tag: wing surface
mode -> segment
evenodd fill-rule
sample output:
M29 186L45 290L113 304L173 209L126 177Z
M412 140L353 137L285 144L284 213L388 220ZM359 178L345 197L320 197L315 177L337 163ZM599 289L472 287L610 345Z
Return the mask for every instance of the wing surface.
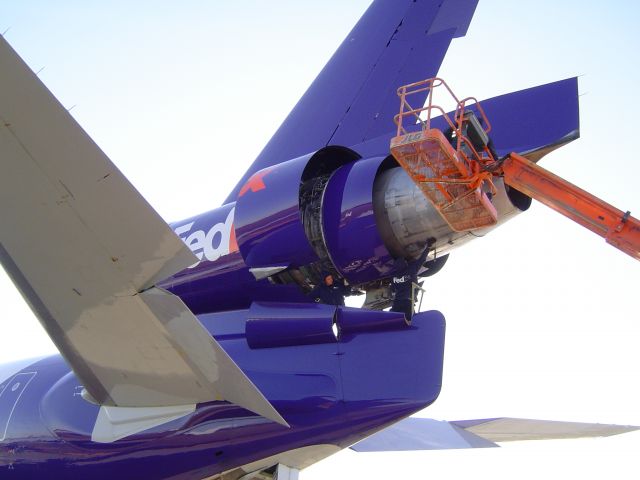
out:
M194 263L197 259L95 144L4 40L0 37L0 219L0 260L58 348L93 398L100 404L125 407L181 405L224 399L282 423L286 423L178 298L153 286L158 281Z
M383 134L392 128L398 105L396 91L399 86L436 75L452 39L465 35L477 4L477 0L375 0L356 25L273 136L224 203L235 201L240 188L253 173L266 167L316 151L329 144L346 146L354 145Z
M353 445L351 449L361 452L428 450L499 447L495 442L534 440L568 439L610 436L629 432L640 429L640 427L603 424L568 422L510 418L502 418L448 422L422 418L407 418Z
M638 426L556 421L530 419L512 418L505 417L492 419L457 421L450 422L452 425L462 428L471 433L493 442L501 442L535 440L566 439L579 438L604 437L626 433L640 429Z

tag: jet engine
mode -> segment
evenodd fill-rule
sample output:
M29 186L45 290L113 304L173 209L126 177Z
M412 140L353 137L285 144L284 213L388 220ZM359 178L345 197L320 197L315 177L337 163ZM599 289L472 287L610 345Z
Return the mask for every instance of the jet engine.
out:
M454 231L392 156L384 157L361 158L355 151L336 146L256 172L241 192L236 204L235 230L240 252L248 268L259 278L270 278L271 283L282 284L296 283L306 291L319 282L324 274L330 273L346 282L355 293L377 288L399 272L402 261L418 258L426 248L430 248L426 270L429 264L463 243L481 236L527 208L532 200L498 181L491 201L498 213L498 223L488 228L463 232Z

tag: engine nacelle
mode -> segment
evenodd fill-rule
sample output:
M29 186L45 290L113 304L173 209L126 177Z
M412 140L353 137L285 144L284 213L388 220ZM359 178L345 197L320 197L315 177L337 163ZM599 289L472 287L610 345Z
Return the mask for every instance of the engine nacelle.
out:
M315 153L300 157L257 172L240 192L235 209L235 231L239 249L245 264L258 279L272 277L276 282L297 283L307 289L320 280L323 271L337 274L352 285L363 285L396 275L399 258L412 259L420 256L428 243L433 250L431 259L489 231L529 206L530 199L506 187L500 179L496 180L496 193L491 199L498 213L499 223L493 227L467 232L455 232L392 157L359 158L357 153L342 147L328 147Z
M354 293L388 288L391 277L402 273L407 263L399 260L417 258L430 244L432 260L469 240L485 234L489 229L461 232L454 232L392 157L360 158L356 152L343 147L327 147L315 153L291 160L257 172L240 191L237 202L172 225L174 230L194 252L200 261L161 284L178 294L196 313L247 308L254 301L313 301L306 294L322 280L327 272L344 281ZM499 225L527 207L531 199L508 188L498 179L492 201L499 215ZM434 273L443 262L431 262Z
M355 161L360 157L351 150L340 147L329 147L312 154L303 156L262 170L253 175L239 194L236 204L235 229L239 249L246 264L250 269L267 273L278 268L299 268L308 266L328 259L320 229L320 204L326 184L333 172L341 166Z
M380 234L374 209L374 185L381 172L396 165L394 161L381 157L362 159L353 151L339 147L328 147L316 153L285 162L256 173L241 191L236 203L235 230L239 248L245 263L257 278L271 277L276 282L288 283L295 282L307 289L319 281L323 272L330 272L344 278L350 285L359 285L393 275L396 262Z
M386 170L376 177L374 188L374 208L380 233L386 245L395 257L414 258L419 256L425 247L426 240L430 240L434 251L439 256L446 253L470 240L484 235L519 213L528 209L531 203L531 198L505 185L501 178L494 178L496 194L490 199L498 214L498 223L493 226L466 232L455 232L401 167Z

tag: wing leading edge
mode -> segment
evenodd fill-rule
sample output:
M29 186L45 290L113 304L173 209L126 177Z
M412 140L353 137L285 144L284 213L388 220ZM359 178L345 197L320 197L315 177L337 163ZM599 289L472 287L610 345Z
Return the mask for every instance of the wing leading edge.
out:
M152 286L158 281L194 263L196 258L81 128L4 40L0 38L0 213L4 225L0 233L0 260L58 348L92 397L101 405L144 407L190 404L225 399L285 425L284 420L204 328L179 298Z

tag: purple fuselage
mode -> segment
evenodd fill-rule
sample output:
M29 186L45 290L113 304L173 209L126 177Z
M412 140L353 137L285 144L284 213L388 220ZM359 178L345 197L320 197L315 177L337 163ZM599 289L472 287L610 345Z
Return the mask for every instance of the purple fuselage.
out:
M358 310L316 305L302 308L297 321L309 324L280 346L267 344L250 349L245 333L247 323L260 322L266 311L271 319L279 312L290 318L291 306L284 304L257 304L253 310L199 316L201 321L290 424L291 428L284 427L226 402L199 404L193 413L167 423L110 443L91 441L100 408L81 397L82 386L60 356L53 356L34 363L0 385L0 411L12 413L0 418L0 430L4 435L0 448L0 473L16 478L35 478L41 476L52 479L81 478L169 478L200 479L287 451L317 445L346 447L384 426L423 408L435 400L440 392L444 341L444 318L437 312L420 313L409 328L397 314L383 312L373 320ZM335 316L342 329L338 340L331 333L331 319ZM285 317L281 325L271 324L268 329L291 332Z

